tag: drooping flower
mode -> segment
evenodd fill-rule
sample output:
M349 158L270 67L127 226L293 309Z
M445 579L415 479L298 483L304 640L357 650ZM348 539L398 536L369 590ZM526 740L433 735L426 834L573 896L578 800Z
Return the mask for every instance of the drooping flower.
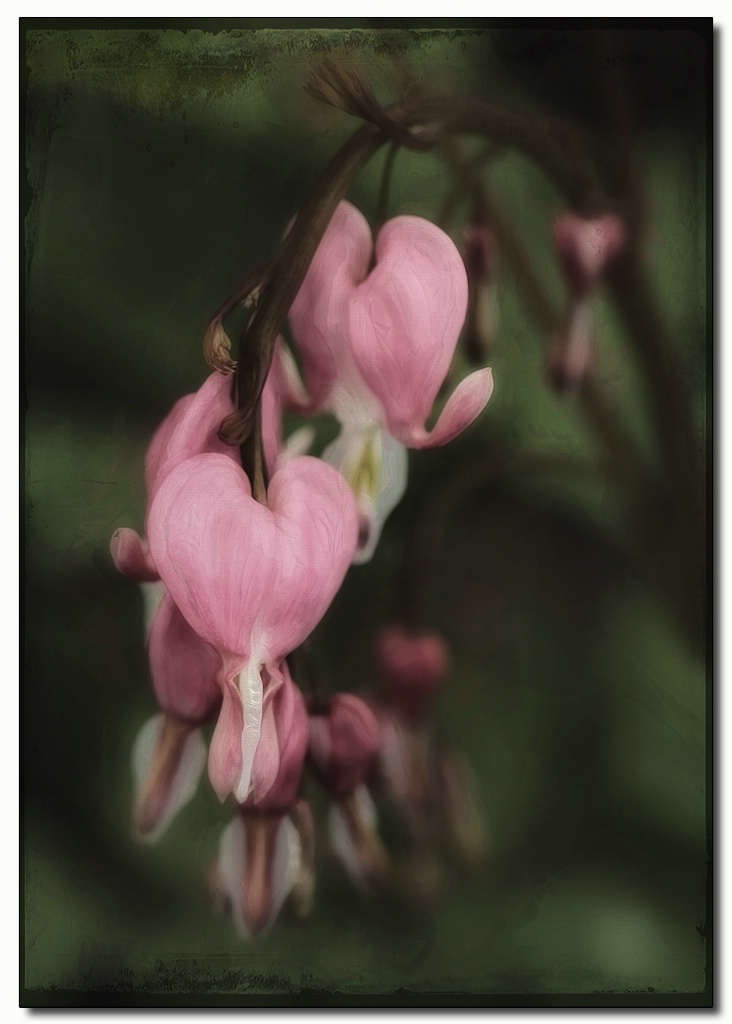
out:
M354 499L342 476L324 462L308 457L294 459L273 475L268 491L268 507L254 501L248 477L230 458L208 453L186 460L169 473L154 497L148 517L148 533L153 559L177 606L196 634L215 648L222 660L217 679L224 698L208 754L212 780L221 799L232 791L238 803L245 803L253 787L253 763L262 725L264 669L272 676L280 662L309 635L332 601L352 560L357 538L357 518ZM231 743L231 735L240 737L238 745Z
M135 836L142 841L153 842L160 838L177 813L193 796L206 761L206 751L199 727L214 718L221 703L221 695L216 679L221 660L215 650L199 638L184 619L167 590L154 616L148 641L148 651L155 694L161 711L144 724L133 747L132 760L136 792L133 810L133 827Z
M288 896L307 901L312 898L314 851L314 836L308 803L297 798L308 742L308 725L305 705L284 661L274 670L274 677L266 681L261 733L253 760L251 790L246 800L239 804L237 814L221 835L218 860L213 876L214 895L230 905L238 933L246 938L261 934L273 924ZM209 769L216 790L227 783L225 758L221 750ZM229 737L231 760L237 762L240 748L240 737L232 733Z
M406 448L425 448L448 443L471 423L487 403L493 386L490 369L477 371L458 384L432 431L425 426L450 365L466 313L467 285L464 264L451 239L435 225L419 217L400 216L383 225L373 245L369 226L360 212L346 201L340 203L323 237L289 313L293 334L301 353L312 410L330 410L341 423L341 434L322 456L343 472L357 496L362 521L358 561L366 561L373 553L383 522L402 496L406 486L407 464Z
M410 631L400 626L388 626L381 630L376 639L376 653L382 676L381 700L374 705L380 727L380 770L387 794L406 825L411 844L409 867L404 873L405 883L420 900L435 895L443 873L435 851L446 845L463 863L473 864L484 852L484 825L470 770L460 755L435 740L429 714L436 692L445 680L450 664L449 652L442 638L436 633Z
M594 358L592 335L594 320L594 293L609 265L622 253L626 238L625 224L619 217L609 214L593 219L586 219L571 213L565 213L556 218L554 225L554 240L555 248L569 293L569 305L563 326L554 340L549 355L547 370L550 382L559 392L574 393L593 368Z
M553 228L555 247L563 269L566 282L577 296L583 296L594 287L602 277L608 265L619 256L625 246L626 230L624 222L617 216L608 214L595 218L584 218L572 213L563 213L555 219Z
M362 699L353 694L340 693L329 699L327 706L311 710L309 718L310 741L309 756L317 775L334 802L329 815L329 831L331 846L358 887L369 888L385 881L389 868L388 857L378 835L376 810L367 785L376 765L380 739L378 722L373 712Z
M142 584L151 676L161 711L144 723L132 749L134 787L133 830L137 838L148 843L160 838L179 809L192 798L206 760L206 752L199 726L215 717L222 700L217 678L222 661L214 648L196 633L183 616L162 582L146 541L130 528L116 530L110 545L113 561L119 570ZM179 400L155 432L145 459L145 478L149 506L167 474L187 459L200 453L216 453L236 463L239 451L220 440L218 433L222 420L234 410L231 394L232 377L217 372L210 375L198 391ZM278 341L273 367L263 393L265 455L272 471L283 454L280 417L282 400L292 401L297 394L296 373Z

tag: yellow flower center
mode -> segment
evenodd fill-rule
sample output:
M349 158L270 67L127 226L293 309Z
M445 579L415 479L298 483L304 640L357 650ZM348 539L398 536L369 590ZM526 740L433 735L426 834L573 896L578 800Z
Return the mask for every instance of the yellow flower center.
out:
M362 447L357 461L348 478L348 482L356 495L367 494L372 500L376 498L378 484L381 474L381 451L377 441L378 430L374 428L369 434Z

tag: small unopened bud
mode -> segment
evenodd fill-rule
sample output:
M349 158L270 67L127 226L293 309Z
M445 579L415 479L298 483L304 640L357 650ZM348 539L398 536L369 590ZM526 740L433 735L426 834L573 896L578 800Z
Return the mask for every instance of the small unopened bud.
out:
M378 722L373 712L362 699L352 694L341 693L331 698L328 709L323 713L311 713L309 717L309 754L314 767L323 784L334 799L341 799L366 780L375 764L379 748L380 735Z
M593 219L586 219L570 213L559 215L554 223L554 239L558 257L562 265L566 281L571 291L577 296L582 296L595 287L604 274L608 265L622 253L626 238L626 228L624 222L617 216L609 214Z
M205 359L212 369L227 373L233 372L237 363L231 358L231 340L225 330L222 321L217 317L210 323L205 335L203 345Z
M377 637L376 646L378 660L384 677L388 699L400 716L407 720L414 720L422 717L435 692L447 674L449 666L449 655L445 643L437 634L425 633L410 633L399 626L385 627Z

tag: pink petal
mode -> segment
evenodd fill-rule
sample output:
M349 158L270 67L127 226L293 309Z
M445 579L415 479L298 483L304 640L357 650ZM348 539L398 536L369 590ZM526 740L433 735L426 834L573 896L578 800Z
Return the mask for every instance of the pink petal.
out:
M290 324L302 358L305 377L314 408L322 408L339 374L339 366L343 359L345 306L355 285L367 275L372 249L371 231L365 218L353 205L344 201L339 204L321 241L289 313Z
M473 373L460 382L448 400L434 428L429 432L422 426L409 426L396 435L401 442L410 448L421 449L445 445L456 437L472 423L482 411L491 397L493 386L492 372L490 368L484 368Z
M145 473L148 496L151 501L157 489L170 471L183 461L199 453L210 452L223 454L238 460L237 450L218 439L218 431L223 419L233 411L234 407L231 397L232 377L218 372L213 372L195 394L185 396L178 401L171 412L161 424L153 437L146 456Z
M348 344L362 379L381 404L391 433L400 439L424 424L447 373L466 315L468 296L467 276L462 258L451 239L435 225L419 217L401 216L386 223L379 233L376 243L376 265L362 283L352 288L346 310L345 330Z
M118 571L138 582L152 582L160 579L147 545L134 530L127 528L121 528L115 531L110 543L111 556Z
M220 701L221 694L216 678L221 666L221 659L214 649L198 637L180 613L170 594L166 591L153 621L149 639L149 656L154 686L159 705L166 713L191 722L202 722L214 713Z
M253 500L248 479L239 466L225 456L205 454L190 459L173 469L160 487L150 509L148 527L151 551L171 594L194 631L223 654L227 676L236 673L254 655L261 664L278 661L301 643L318 623L341 584L357 544L357 514L351 490L338 472L318 459L305 457L294 460L273 475L268 494L269 508Z
M308 718L303 698L289 676L286 664L282 665L283 677L280 685L266 683L262 720L262 731L255 755L252 771L252 790L246 805L263 810L286 811L295 805L308 744Z
M224 801L229 793L233 791L239 783L242 772L242 735L244 731L244 712L242 698L235 679L225 679L223 686L223 702L211 740L209 749L208 770L210 781L220 801Z

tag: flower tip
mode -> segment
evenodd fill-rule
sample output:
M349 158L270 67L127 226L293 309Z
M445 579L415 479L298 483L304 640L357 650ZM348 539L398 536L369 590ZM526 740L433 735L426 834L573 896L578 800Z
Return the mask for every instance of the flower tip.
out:
M403 434L400 439L411 448L420 449L443 446L451 441L472 424L486 406L493 392L493 377L491 368L487 367L473 372L458 385L448 400L435 426L430 432L421 427L416 429L408 429L406 438Z
M110 540L110 553L115 566L120 573L133 579L137 582L153 582L161 579L146 545L134 529L126 528L118 528Z

